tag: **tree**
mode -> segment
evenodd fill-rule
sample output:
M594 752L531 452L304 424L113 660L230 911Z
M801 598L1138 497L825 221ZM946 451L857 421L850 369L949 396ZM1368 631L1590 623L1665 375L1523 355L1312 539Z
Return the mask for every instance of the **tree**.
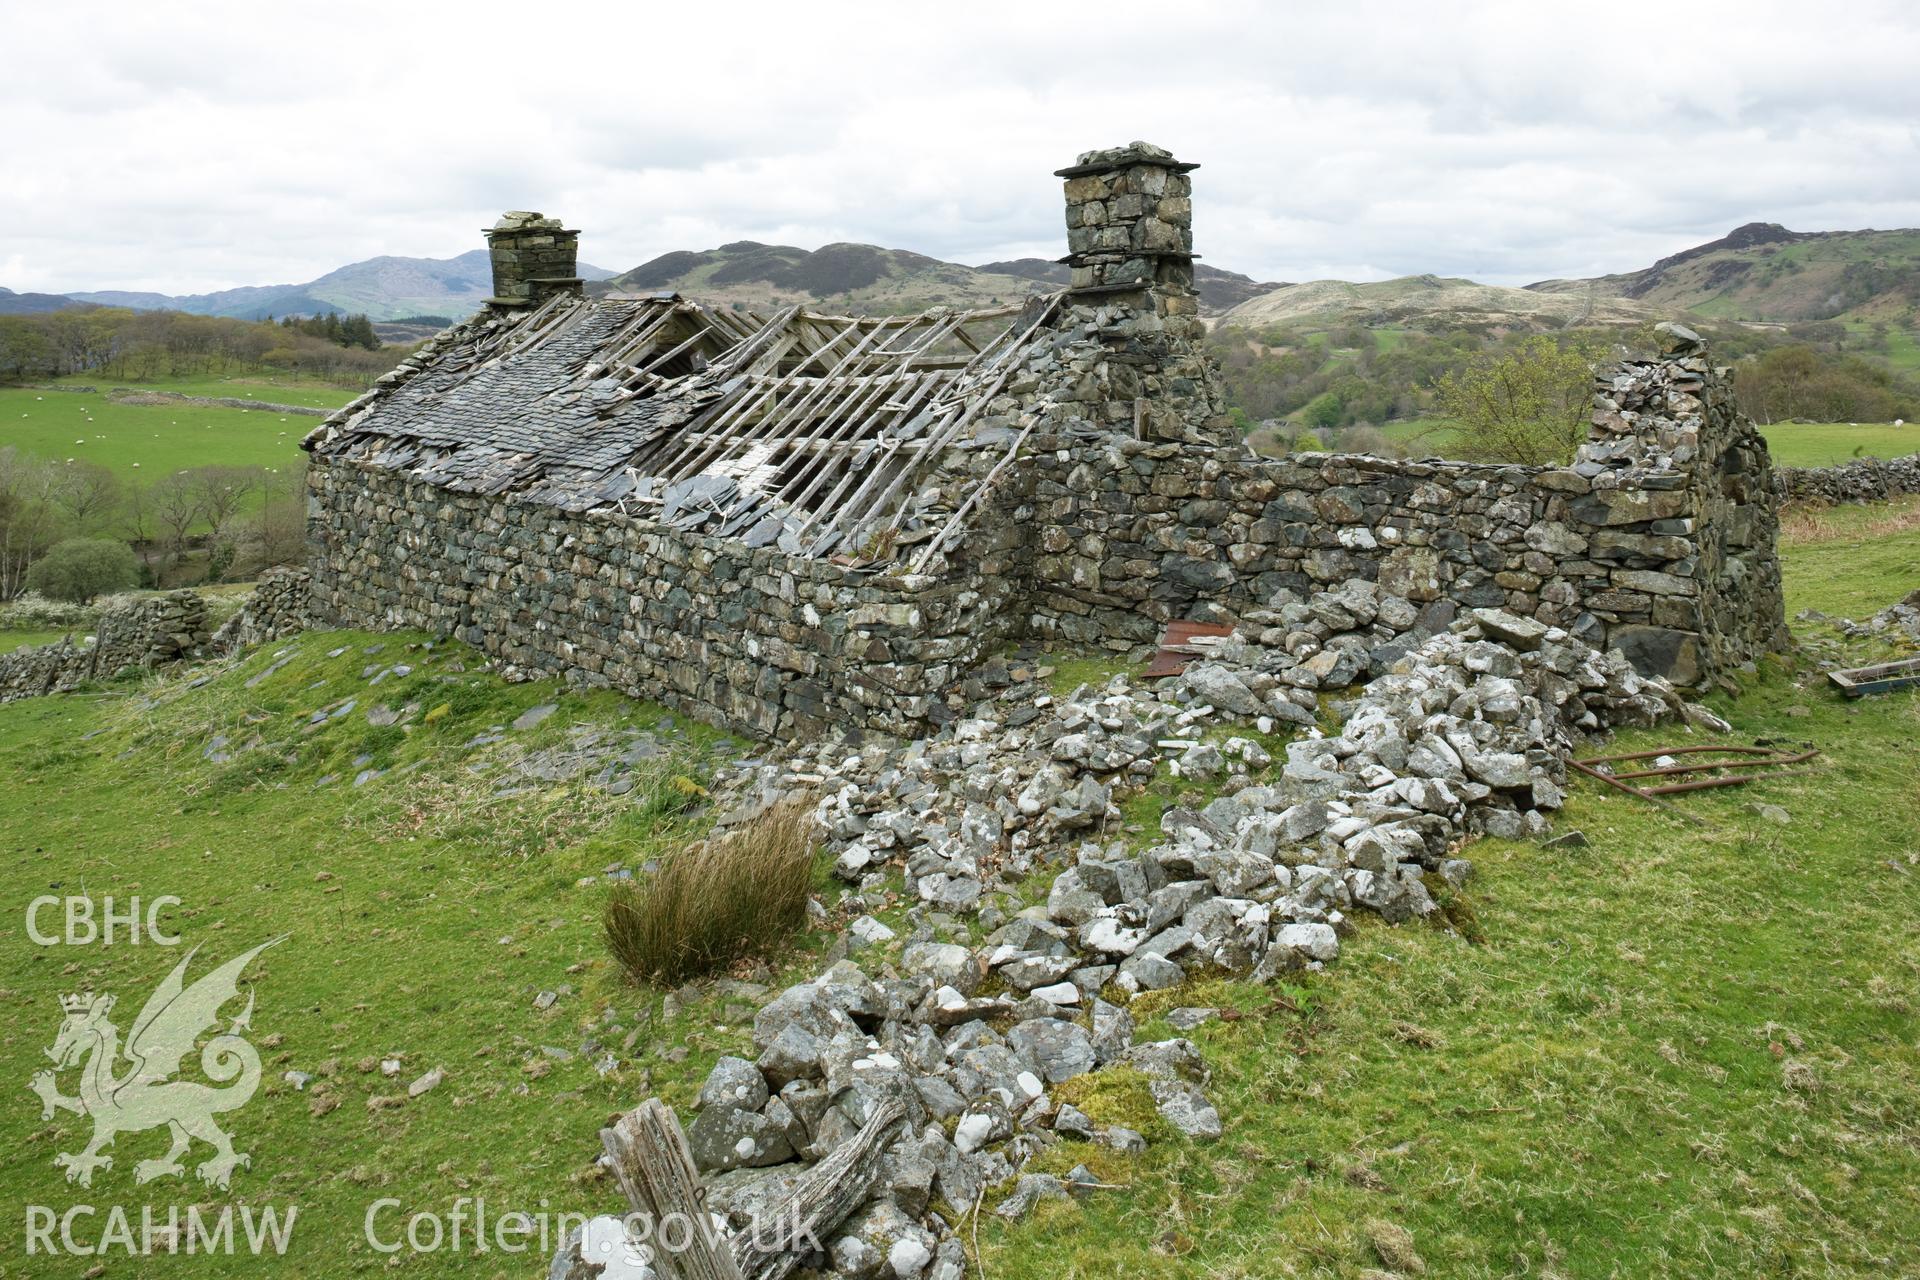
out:
M1442 377L1436 387L1442 410L1461 425L1454 448L1465 459L1551 466L1568 462L1587 435L1591 400L1592 368L1589 353L1572 344L1564 347L1548 336L1532 336L1505 353L1489 353Z
M51 496L52 501L77 533L93 532L116 511L121 502L121 484L115 473L103 464L83 460L69 462L59 469Z
M155 574L157 584L161 575L184 555L190 531L203 515L201 487L189 471L179 471L164 477L147 489L144 510L164 538L164 551L160 567Z
M138 580L139 566L131 549L124 543L109 539L83 539L68 539L55 545L30 568L27 577L28 587L51 598L77 604L87 604L99 595L132 586Z
M225 528L233 514L262 482L265 474L260 467L208 465L191 469L185 473L196 490L201 511L217 533Z
M0 600L11 599L23 589L28 568L55 540L58 514L51 499L55 486L54 465L21 453L13 447L0 448Z

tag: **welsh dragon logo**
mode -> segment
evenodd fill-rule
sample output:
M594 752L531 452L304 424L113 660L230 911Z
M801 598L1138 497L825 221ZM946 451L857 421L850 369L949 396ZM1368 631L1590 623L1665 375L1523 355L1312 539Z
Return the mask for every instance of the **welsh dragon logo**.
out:
M94 1170L112 1168L113 1158L102 1152L118 1135L167 1126L173 1143L163 1158L138 1161L134 1170L136 1184L185 1172L181 1160L195 1138L215 1149L195 1170L201 1181L224 1191L236 1167L250 1167L250 1156L234 1151L231 1139L215 1122L215 1117L245 1105L257 1090L262 1073L258 1052L241 1034L250 1030L254 995L249 991L245 1009L202 1047L200 1062L205 1076L218 1083L236 1080L225 1088L172 1078L199 1036L217 1024L221 1007L238 996L238 978L255 956L284 939L278 937L260 945L186 986L185 973L198 947L188 953L146 1001L121 1047L119 1031L109 1017L116 1001L113 995L74 994L60 997L65 1020L53 1045L46 1052L56 1069L35 1074L30 1087L43 1101L42 1119L51 1119L58 1108L93 1118L94 1136L82 1152L56 1154L55 1164L66 1170L66 1180L90 1187ZM77 1098L59 1093L55 1073L83 1063ZM123 1074L117 1070L122 1055L128 1064Z

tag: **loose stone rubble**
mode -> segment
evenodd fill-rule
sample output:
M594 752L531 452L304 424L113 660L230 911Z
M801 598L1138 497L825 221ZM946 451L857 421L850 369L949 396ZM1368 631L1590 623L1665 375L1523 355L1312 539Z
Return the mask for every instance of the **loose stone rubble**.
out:
M991 1190L1008 1218L1071 1192L1073 1180L1022 1172L1029 1159L1063 1137L1140 1152L1140 1133L1094 1122L1056 1092L1076 1077L1121 1066L1141 1074L1160 1118L1185 1137L1206 1142L1224 1132L1204 1058L1189 1039L1137 1042L1129 1000L1217 971L1261 980L1334 961L1357 909L1397 922L1433 915L1438 894L1472 874L1455 848L1471 834L1540 835L1563 798L1567 754L1591 734L1688 714L1672 687L1554 627L1498 609L1423 608L1362 581L1308 597L1282 590L1204 660L1150 689L1123 677L1053 698L1029 663L996 659L968 681L974 705L936 736L904 745L804 746L735 776L724 797L734 820L809 789L852 912L880 907L898 874L915 905L906 939L863 913L823 974L778 993L753 1019L754 1059L722 1058L709 1076L687 1134L717 1214L740 1230L811 1162L847 1142L880 1099L902 1098L910 1109L868 1202L826 1239L822 1268L860 1279L964 1275L959 1222ZM1219 792L1199 808L1171 807L1137 850L1126 837L1116 800L1162 770ZM1052 876L1044 902L1023 908L1022 887Z
M1881 639L1920 645L1920 590L1916 590L1901 601L1861 620L1832 616L1813 610L1803 611L1797 618L1807 621L1825 622L1851 639Z

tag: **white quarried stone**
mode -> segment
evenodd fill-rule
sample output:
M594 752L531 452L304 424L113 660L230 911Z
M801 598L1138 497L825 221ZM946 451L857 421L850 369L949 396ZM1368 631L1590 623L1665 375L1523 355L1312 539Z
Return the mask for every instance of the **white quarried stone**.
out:
M1058 983L1033 988L1030 994L1055 1005L1076 1005L1080 1003L1081 995L1077 986L1071 982L1062 981Z

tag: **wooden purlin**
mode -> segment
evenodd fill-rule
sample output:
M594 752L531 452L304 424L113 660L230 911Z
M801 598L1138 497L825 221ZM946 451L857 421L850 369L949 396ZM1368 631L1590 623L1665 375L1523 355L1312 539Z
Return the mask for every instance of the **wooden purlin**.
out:
M914 316L837 316L787 307L767 318L662 295L588 302L560 295L523 312L475 317L440 353L439 382L407 404L391 435L374 428L367 441L382 468L415 472L431 482L488 494L520 493L574 511L603 506L654 510L673 487L707 474L731 479L677 491L675 525L719 536L743 536L756 525L773 528L790 552L833 555L886 530L921 529L914 498L930 465L999 394L1055 302L966 311L942 307ZM445 402L438 397L478 375L500 386L483 417L472 400ZM961 492L927 519L948 523L935 545L947 542L949 506L972 507Z
M936 435L931 432L910 464L900 470L884 493L870 505L872 510L884 510L893 495L927 458L936 457L983 408L997 397L1039 329L1051 319L1059 304L1060 295L1055 295L1037 310L1031 322L1015 338L1013 326L1002 334L1005 344L981 372L982 377L992 374L990 383L983 390L955 387L966 398L954 402L959 415ZM904 502L895 508L883 532L897 532L903 526L908 508ZM989 476L976 484L962 505L963 510L971 507L979 493L1001 470L997 466ZM1031 421L1007 456L1015 456L1033 427ZM914 564L916 573L924 566L931 553L923 551ZM996 340L981 354L983 360L1001 344ZM949 524L949 530L958 521L958 514ZM935 542L945 537L944 529Z
M864 336L825 377L807 378L790 373L769 388L770 395L762 400L767 406L759 420L728 443L709 449L707 453L679 469L674 478L680 479L698 472L741 448L772 439L810 421L817 421L839 397L858 387L856 371L873 356L869 350L888 330L889 324L872 325ZM783 407L779 399L788 392L800 390L798 401ZM848 325L834 341L860 331L858 327Z
M803 517L801 533L812 531L814 554L829 554L841 539L866 521L871 511L861 500L882 472L877 462L892 457L900 442L876 431L870 436L878 446L879 458L869 457L860 475L863 482L845 502L839 500L856 474L851 466L842 466L836 486ZM921 404L954 385L965 372L944 379L938 370L929 372L899 409L888 409L899 423L910 423ZM967 318L964 313L925 337L919 348L920 353L931 350L960 328ZM794 505L803 507L814 498L822 482L831 476L816 465L806 469L814 476L794 498ZM902 367L910 370L917 356L907 356ZM827 517L818 530L813 529L818 516L825 512ZM795 477L796 485L809 477L805 474ZM929 425L929 436L936 428Z
M893 380L913 374L914 357L908 354L883 377L875 377L865 387L865 394L851 400L838 428L827 439L838 442L849 433L871 425L878 429L873 402L893 389ZM804 486L803 490L791 499L793 505L802 506L817 484L809 482L820 465L818 459L793 477L792 486ZM955 325L949 324L928 335L919 349L925 350L941 339ZM897 417L901 411L880 409ZM876 432L862 432L869 435Z

